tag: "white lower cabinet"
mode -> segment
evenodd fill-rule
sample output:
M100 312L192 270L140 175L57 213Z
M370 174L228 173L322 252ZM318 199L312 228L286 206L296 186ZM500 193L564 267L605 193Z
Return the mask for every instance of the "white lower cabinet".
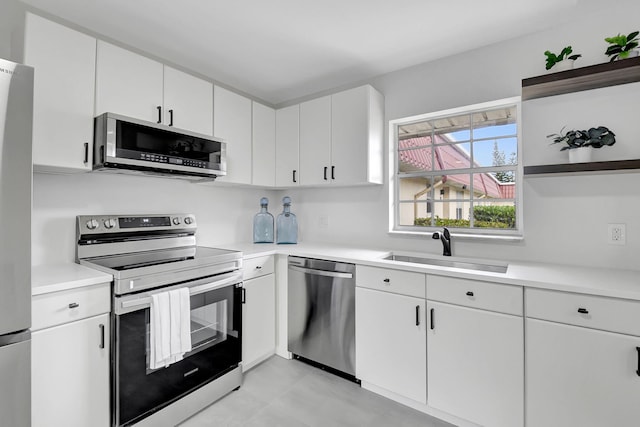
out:
M243 371L250 369L275 353L276 341L276 297L273 256L268 256L244 260L244 303L242 308L243 318L242 353Z
M427 334L428 404L432 407L483 426L500 427L522 427L524 420L524 356L523 291L522 287L471 280L437 276L427 276L427 309L429 320Z
M356 377L363 381L423 404L426 404L426 361L425 300L421 298L356 287Z
M110 426L110 282L97 285L37 295L32 298L32 358L31 362L32 378L32 426L99 427Z
M609 426L624 427L639 426L640 420L640 326L636 318L640 312L640 302L559 292L536 290L527 290L526 351L526 365L527 427L564 427L568 426L595 427ZM617 318L620 325L614 324Z
M430 319L427 340L428 379L429 405L440 410L484 426L499 427L514 427L523 425L524 386L523 347L523 321L521 317L431 301L427 301L427 309Z
M109 314L100 315L36 331L32 335L32 426L64 426L69 427L110 426L109 393L110 388L109 375Z

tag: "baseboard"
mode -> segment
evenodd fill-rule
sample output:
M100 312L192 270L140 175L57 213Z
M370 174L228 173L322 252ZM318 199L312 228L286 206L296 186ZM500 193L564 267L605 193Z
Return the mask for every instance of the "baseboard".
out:
M363 381L361 383L361 387L365 389L402 404L416 410L444 421L452 424L458 427L482 427L482 426L454 416L450 414L413 400L370 383Z

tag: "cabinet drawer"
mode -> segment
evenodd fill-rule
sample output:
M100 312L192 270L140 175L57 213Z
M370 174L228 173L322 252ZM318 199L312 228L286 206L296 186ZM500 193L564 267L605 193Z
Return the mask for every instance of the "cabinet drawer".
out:
M110 287L109 283L99 285L39 295L33 297L32 302L32 330L37 330L97 315L110 312L111 302Z
M259 277L265 275L274 273L274 259L272 255L267 256L252 258L243 260L243 280L247 280L252 278Z
M426 291L428 300L432 300L492 311L522 316L523 312L523 291L522 287L471 280L448 277L434 276L429 275L427 279L427 287Z
M421 298L425 298L425 275L419 273L357 265L356 268L356 286L379 290Z
M632 335L640 336L640 301L628 300L564 292L536 289L526 289L526 313L527 317L579 326Z

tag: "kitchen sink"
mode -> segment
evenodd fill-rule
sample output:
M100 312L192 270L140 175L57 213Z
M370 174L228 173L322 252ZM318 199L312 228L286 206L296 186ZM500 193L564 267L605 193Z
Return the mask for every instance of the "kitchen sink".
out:
M499 273L506 273L509 265L490 264L453 260L434 258L427 258L395 254L391 254L382 259L393 261L412 263L429 265L446 267L463 269Z

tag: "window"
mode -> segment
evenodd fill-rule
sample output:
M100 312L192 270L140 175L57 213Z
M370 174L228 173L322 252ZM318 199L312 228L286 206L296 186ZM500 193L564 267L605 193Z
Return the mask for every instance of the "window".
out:
M453 233L489 236L518 236L522 234L521 189L520 142L518 125L519 119L519 97L510 99L391 121L390 130L393 139L392 176L394 182L390 191L393 202L391 226L392 231L417 232L429 232L444 226L451 228Z

